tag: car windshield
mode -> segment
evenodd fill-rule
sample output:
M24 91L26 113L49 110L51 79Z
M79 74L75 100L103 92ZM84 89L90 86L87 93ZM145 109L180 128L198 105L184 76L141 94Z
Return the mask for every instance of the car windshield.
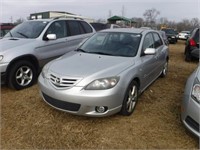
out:
M141 36L141 34L128 33L112 32L99 32L94 35L81 46L78 50L87 53L92 53L104 55L118 56L129 57L134 57L137 53L140 42Z
M191 32L187 31L183 31L180 33L185 33L189 34Z
M37 38L41 33L48 23L49 22L43 21L26 21L28 22L24 22L20 24L14 28L9 32L5 35L5 37L9 37L24 38L29 38L27 39Z
M176 34L174 30L172 29L164 29L163 32L164 30L166 34Z

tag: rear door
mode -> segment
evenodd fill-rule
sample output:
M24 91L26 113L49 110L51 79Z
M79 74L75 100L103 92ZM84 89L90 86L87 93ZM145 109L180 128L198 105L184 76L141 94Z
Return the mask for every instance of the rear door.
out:
M156 71L157 77L163 69L163 67L166 61L166 55L167 45L166 47L162 40L159 34L155 32L153 32L154 43L154 47L156 50L156 60L157 58L156 65Z
M71 50L75 50L83 40L83 39L87 38L91 36L93 32L93 30L86 22L75 20L68 20L66 26L67 24L68 34L69 32L67 40L68 46L68 48L71 52Z
M156 76L157 64L157 58L156 54L154 55L144 55L144 52L146 48L154 48L154 39L152 33L148 33L144 38L142 46L141 59L141 64L142 64L139 70L140 70L142 76L140 77L142 77L141 84L142 82L141 87L142 85L141 89L145 88L147 86L154 80Z

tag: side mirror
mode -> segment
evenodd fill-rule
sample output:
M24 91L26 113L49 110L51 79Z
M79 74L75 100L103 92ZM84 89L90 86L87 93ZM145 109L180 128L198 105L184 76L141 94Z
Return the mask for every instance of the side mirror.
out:
M144 54L147 55L152 55L156 54L156 52L155 48L147 48L146 50L145 48Z
M45 37L49 40L56 40L56 34L49 34Z

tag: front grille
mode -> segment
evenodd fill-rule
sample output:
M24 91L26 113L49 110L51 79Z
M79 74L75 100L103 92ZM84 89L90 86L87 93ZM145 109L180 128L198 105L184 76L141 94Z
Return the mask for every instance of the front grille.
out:
M42 93L44 98L46 101L47 102L55 107L65 110L72 111L78 111L81 105L79 104L67 102L55 99L51 97L50 97L44 93Z
M80 79L81 78L72 78L64 77L60 77L56 75L50 74L50 83L57 88L69 88L75 85Z
M185 121L186 121L188 125L198 132L200 132L199 127L199 123L198 123L189 116L187 116Z

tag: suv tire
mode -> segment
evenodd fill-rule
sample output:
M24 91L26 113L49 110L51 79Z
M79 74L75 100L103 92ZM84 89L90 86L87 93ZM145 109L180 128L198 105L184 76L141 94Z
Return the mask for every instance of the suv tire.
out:
M9 87L14 88L12 89L20 90L29 87L33 85L36 79L36 70L34 66L29 62L25 60L23 60L15 63L9 68L11 68L8 74L8 83Z

